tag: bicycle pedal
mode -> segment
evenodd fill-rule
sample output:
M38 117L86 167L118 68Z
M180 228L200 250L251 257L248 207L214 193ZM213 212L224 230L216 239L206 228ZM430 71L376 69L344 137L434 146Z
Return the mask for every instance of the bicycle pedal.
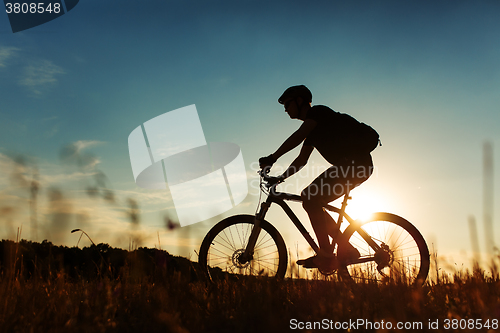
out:
M338 267L338 261L336 256L332 256L331 258L325 257L312 256L312 257L306 259L302 259L297 261L297 265L300 265L305 268L317 268L322 270L323 271L332 271L337 269Z

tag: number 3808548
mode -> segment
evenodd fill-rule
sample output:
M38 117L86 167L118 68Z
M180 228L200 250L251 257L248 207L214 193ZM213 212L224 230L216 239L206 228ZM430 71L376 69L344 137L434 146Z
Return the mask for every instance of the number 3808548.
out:
M30 14L55 13L57 14L61 12L61 3L5 3L7 15L12 13L17 14Z

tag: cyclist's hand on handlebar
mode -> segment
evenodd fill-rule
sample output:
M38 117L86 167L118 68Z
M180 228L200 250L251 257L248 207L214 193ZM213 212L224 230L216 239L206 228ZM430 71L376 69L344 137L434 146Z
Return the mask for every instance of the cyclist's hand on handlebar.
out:
M285 178L281 176L277 177L273 177L267 176L266 179L268 183L270 186L278 184L284 182L284 180Z
M261 157L259 160L259 164L260 168L264 170L265 173L269 173L269 171L272 166L276 161L272 154L270 155L265 157Z
M265 171L265 169L259 172L264 181L266 187L269 188L276 185L281 183L284 182L285 178L283 175L277 177L269 176L264 173Z

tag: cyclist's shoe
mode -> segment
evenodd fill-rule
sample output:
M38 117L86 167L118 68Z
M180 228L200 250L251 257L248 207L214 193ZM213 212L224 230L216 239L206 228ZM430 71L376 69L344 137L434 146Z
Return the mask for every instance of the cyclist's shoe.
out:
M316 255L311 257L310 257L306 259L301 259L296 262L299 265L304 267L305 268L316 268L317 266L316 267L315 258L317 257Z
M338 256L338 260L343 264L348 264L352 263L361 256L360 255L359 251L353 246L349 243L348 242L338 246L339 247L337 252Z
M306 259L297 260L297 264L302 266L305 268L318 268L327 271L332 271L338 268L338 261L336 255L323 256L325 255L316 255Z

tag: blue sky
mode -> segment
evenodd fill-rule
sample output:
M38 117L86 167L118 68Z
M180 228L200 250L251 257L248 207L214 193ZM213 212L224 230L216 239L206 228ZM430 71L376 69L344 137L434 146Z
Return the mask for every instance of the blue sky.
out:
M301 123L289 119L276 99L288 85L305 84L313 91L313 104L325 104L371 125L380 133L383 145L372 153L378 173L353 195L352 208L358 202L407 217L442 254L451 257L470 251L467 217L474 214L481 226L482 206L482 144L486 139L498 147L500 115L500 46L499 1L181 1L112 1L83 0L69 13L48 23L13 35L6 15L0 15L0 152L5 170L10 170L14 156L25 155L28 178L33 165L37 165L42 183L39 194L40 239L44 234L59 243L74 244L73 235L59 236L55 211L67 210L66 229L85 224L99 241L126 248L134 232L142 231L141 242L148 247L156 245L159 231L163 248L186 255L199 247L202 235L220 218L240 212L252 214L258 202L255 189L242 205L215 219L171 232L163 228L165 214L176 217L167 193L140 189L134 183L128 155L127 136L140 124L167 111L196 103L207 141L228 141L240 145L251 182L255 178L251 163L275 150ZM9 217L0 220L11 225L2 237L11 237L18 226L28 230L27 193L6 174L0 184L4 207L16 207ZM94 184L96 170L106 175L105 185L117 196L114 203L86 195L83 189ZM87 161L80 169L59 159L61 148L70 145ZM311 160L310 176L291 181L297 194L314 176L314 167L326 164L316 153ZM271 212L290 247L300 240L283 221L279 212ZM129 198L136 200L141 211L141 226L134 226L127 217ZM48 199L56 187L64 194L66 205ZM287 166L297 152L291 152L278 161L277 168ZM495 235L497 241L500 228L496 222ZM500 187L495 179L496 194Z

